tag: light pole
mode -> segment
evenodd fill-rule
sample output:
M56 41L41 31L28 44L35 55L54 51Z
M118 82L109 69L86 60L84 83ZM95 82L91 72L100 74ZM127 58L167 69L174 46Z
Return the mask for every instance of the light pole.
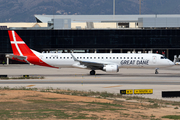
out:
M115 15L115 6L116 8L115 4L115 0L113 0L113 15Z
M141 16L141 2L144 0L139 0L139 13Z

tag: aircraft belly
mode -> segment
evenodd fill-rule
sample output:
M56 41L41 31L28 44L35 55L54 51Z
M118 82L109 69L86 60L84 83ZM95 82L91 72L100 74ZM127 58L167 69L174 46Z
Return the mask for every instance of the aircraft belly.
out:
M145 65L139 66L135 65L133 66L122 66L119 68L139 68L150 69L161 68L165 68L170 66L160 65Z
M150 65L123 65L119 67L122 68L161 68L165 66Z
M72 64L75 62L71 61L52 61L54 62L48 61L47 63L53 66L61 68L72 68Z

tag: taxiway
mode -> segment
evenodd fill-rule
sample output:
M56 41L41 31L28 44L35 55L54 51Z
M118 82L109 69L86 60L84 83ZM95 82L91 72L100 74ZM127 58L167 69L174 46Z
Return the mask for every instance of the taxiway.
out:
M175 66L170 68L160 69L158 74L154 74L154 69L120 69L120 73L106 73L102 71L97 71L97 75L91 76L89 74L89 70L72 68L56 69L43 67L31 65L25 65L0 65L0 75L7 75L10 77L18 77L23 75L38 76L43 76L46 78L44 79L24 80L20 79L16 80L12 79L13 80L0 80L0 87L8 86L13 88L14 87L18 87L22 86L29 87L29 86L39 88L53 88L77 90L90 91L88 90L101 92L105 91L113 93L118 93L122 90L129 89L153 89L153 94L147 95L137 95L142 97L161 99L167 100L180 101L180 98L161 98L161 91L180 91L180 66Z

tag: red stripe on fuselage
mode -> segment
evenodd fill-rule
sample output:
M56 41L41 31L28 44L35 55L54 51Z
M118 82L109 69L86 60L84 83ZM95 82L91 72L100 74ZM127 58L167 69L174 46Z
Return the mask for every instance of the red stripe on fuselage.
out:
M55 67L50 65L46 63L40 59L35 55L33 56L28 56L27 61L33 64L47 67L57 68L59 67Z
M23 56L27 56L27 61L33 64L43 66L55 68L58 68L56 67L52 67L54 66L49 65L43 61L34 54L30 48L29 50L29 47L25 44L18 44L19 48L23 55Z

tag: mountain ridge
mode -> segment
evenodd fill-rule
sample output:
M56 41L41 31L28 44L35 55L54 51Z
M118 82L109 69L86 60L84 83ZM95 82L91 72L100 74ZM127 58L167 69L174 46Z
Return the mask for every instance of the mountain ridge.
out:
M35 14L42 15L54 15L52 14L59 15L108 15L113 14L113 10L112 8L113 4L113 0L67 0L37 0L0 0L0 22L35 22L35 18L34 16ZM180 12L180 1L178 0L142 0L142 14L179 14ZM138 14L139 12L139 1L137 0L116 0L116 13L117 15L126 14Z

